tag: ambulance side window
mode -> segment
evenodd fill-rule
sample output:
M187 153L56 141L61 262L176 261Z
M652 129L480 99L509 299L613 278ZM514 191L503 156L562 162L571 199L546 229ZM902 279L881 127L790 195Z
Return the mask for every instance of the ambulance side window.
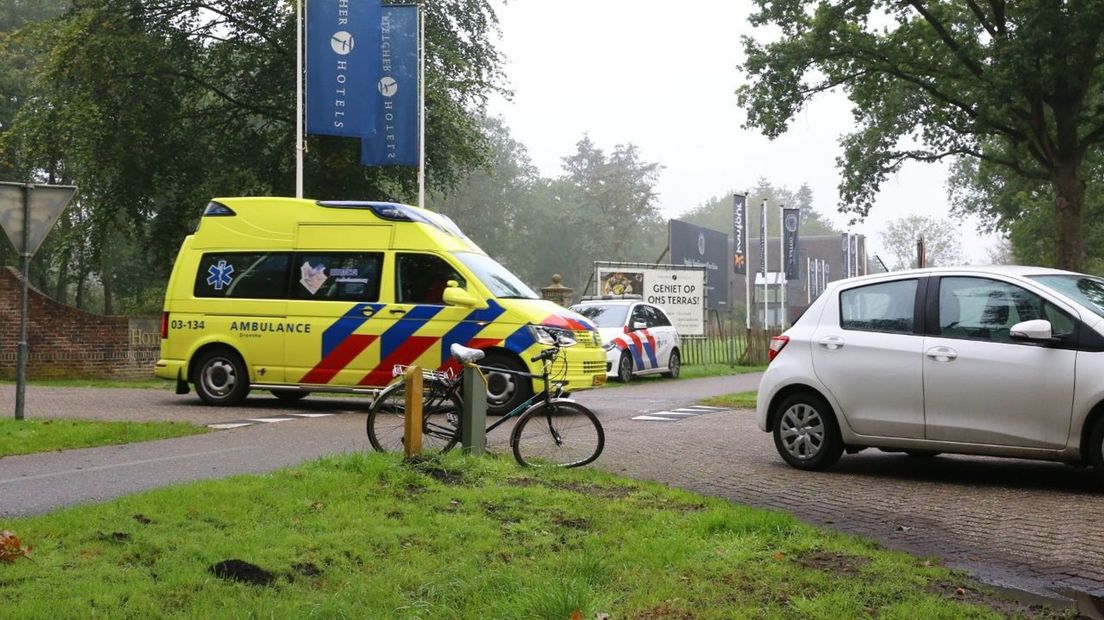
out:
M215 298L287 299L289 253L238 253L223 252L204 254L200 262L193 293L196 297Z
M378 302L383 258L383 253L359 252L334 252L296 253L293 265L291 299L305 300Z
M461 288L466 287L466 281L457 273L455 269L442 259L433 255L425 254L401 253L397 255L396 272L396 302L407 304L426 304L443 305L442 294L449 280L456 280Z

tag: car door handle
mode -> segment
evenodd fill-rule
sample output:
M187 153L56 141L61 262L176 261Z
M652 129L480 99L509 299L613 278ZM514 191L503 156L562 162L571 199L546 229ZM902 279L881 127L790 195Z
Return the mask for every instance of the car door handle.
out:
M824 338L819 341L820 345L830 350L836 350L842 348L844 345L844 340L837 336L830 336Z
M957 353L953 348L942 346L934 347L926 351L926 356L935 361L942 362L949 362L955 360L957 357Z
M404 314L408 311L407 310L403 308L391 308L393 309L389 309L389 313L394 314Z

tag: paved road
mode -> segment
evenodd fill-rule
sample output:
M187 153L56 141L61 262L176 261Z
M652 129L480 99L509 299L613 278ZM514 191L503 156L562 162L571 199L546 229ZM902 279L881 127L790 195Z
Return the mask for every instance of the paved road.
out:
M1104 596L1104 537L1095 518L1104 510L1104 497L1091 472L1058 464L958 456L923 459L871 451L845 457L830 473L810 474L787 468L775 452L769 436L758 431L749 410L689 416L677 422L644 422L632 417L691 404L703 396L755 388L758 375L663 382L649 381L577 395L599 413L607 430L607 448L598 466L619 473L666 483L756 506L784 509L807 521L875 539L892 548L939 557L950 565L968 570L985 581L1049 596L1073 590ZM300 412L336 415L275 423L266 423L194 437L140 444L0 459L0 517L40 513L62 505L109 498L147 488L234 473L266 471L325 454L367 449L363 426L368 400L351 398L312 398L290 407L270 398L258 397L237 408L215 409L198 405L194 396L178 397L168 391L31 388L28 393L28 417L66 417L132 419L174 419L206 424ZM0 412L11 411L15 389L0 384ZM507 434L499 429L491 444L501 443Z

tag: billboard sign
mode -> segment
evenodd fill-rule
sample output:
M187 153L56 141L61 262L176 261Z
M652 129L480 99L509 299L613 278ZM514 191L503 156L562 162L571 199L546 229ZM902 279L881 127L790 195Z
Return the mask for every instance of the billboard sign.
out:
M681 268L676 266L646 265L627 263L595 263L599 294L604 296L639 295L645 301L662 308L682 336L704 336L704 310L705 270L701 268Z
M670 220L669 227L671 261L672 265L691 267L704 267L708 276L706 280L705 302L708 309L723 309L728 307L728 275L726 267L729 263L728 248L728 234L677 220Z

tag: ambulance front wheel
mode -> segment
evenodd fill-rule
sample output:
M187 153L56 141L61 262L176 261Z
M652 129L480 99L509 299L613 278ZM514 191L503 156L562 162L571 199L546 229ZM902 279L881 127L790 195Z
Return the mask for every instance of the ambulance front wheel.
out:
M224 347L218 347L205 352L195 365L194 382L197 394L208 405L232 405L242 402L250 391L248 373L241 357L231 349Z
M493 415L503 415L511 411L532 396L532 382L527 375L511 374L515 373L524 373L528 371L516 357L497 352L493 352L486 355L480 366L484 368L484 374L487 380L487 390L488 396L487 413ZM508 372L495 372L493 368L500 368Z

